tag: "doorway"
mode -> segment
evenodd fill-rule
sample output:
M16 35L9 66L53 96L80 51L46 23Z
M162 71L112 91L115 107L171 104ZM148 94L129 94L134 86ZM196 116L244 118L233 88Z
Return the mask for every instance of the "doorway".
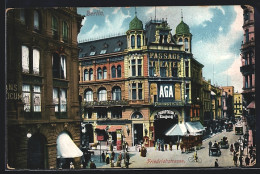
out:
M134 145L138 144L143 143L143 124L135 124L133 125L134 137Z

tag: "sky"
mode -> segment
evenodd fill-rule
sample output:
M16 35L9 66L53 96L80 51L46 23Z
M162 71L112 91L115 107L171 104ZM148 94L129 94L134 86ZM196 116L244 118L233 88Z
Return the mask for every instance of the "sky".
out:
M150 20L155 18L158 19L166 19L172 30L174 36L176 27L181 21L181 11L183 15L183 21L190 27L190 31L192 34L192 52L195 59L204 65L203 72L203 76L206 80L210 79L212 84L219 86L234 86L236 92L242 92L242 86L243 82L241 72L240 74L241 60L240 53L241 43L243 39L243 32L242 28L243 22L243 10L239 5L235 6L167 6L154 7L150 6L144 7L104 7L78 8L78 13L85 16L82 22L82 27L78 36L78 40L79 42L117 35L122 35L128 30L130 21L134 18L136 8L137 17L142 21L144 26Z

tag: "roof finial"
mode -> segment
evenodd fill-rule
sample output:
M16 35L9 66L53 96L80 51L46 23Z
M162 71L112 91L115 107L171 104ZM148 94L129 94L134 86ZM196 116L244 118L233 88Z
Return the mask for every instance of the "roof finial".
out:
M183 13L181 8L181 21L183 21Z

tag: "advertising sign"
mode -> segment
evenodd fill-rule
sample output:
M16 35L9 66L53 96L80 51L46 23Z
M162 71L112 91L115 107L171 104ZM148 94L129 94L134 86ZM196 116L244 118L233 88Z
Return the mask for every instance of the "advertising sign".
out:
M175 98L174 93L174 84L158 84L158 102L169 102L174 101Z

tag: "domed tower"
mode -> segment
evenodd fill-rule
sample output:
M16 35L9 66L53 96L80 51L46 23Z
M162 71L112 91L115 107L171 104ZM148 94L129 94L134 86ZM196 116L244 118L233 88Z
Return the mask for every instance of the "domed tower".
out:
M192 34L190 32L189 26L185 23L183 21L183 17L182 15L180 24L176 27L176 31L175 38L177 44L182 45L183 45L182 50L187 52L190 53L192 52L191 47Z
M137 18L136 13L135 16L133 20L129 23L129 30L126 32L127 36L127 40L128 46L127 46L129 50L134 49L141 49L141 47L145 45L145 37L144 32L143 25L142 21Z

